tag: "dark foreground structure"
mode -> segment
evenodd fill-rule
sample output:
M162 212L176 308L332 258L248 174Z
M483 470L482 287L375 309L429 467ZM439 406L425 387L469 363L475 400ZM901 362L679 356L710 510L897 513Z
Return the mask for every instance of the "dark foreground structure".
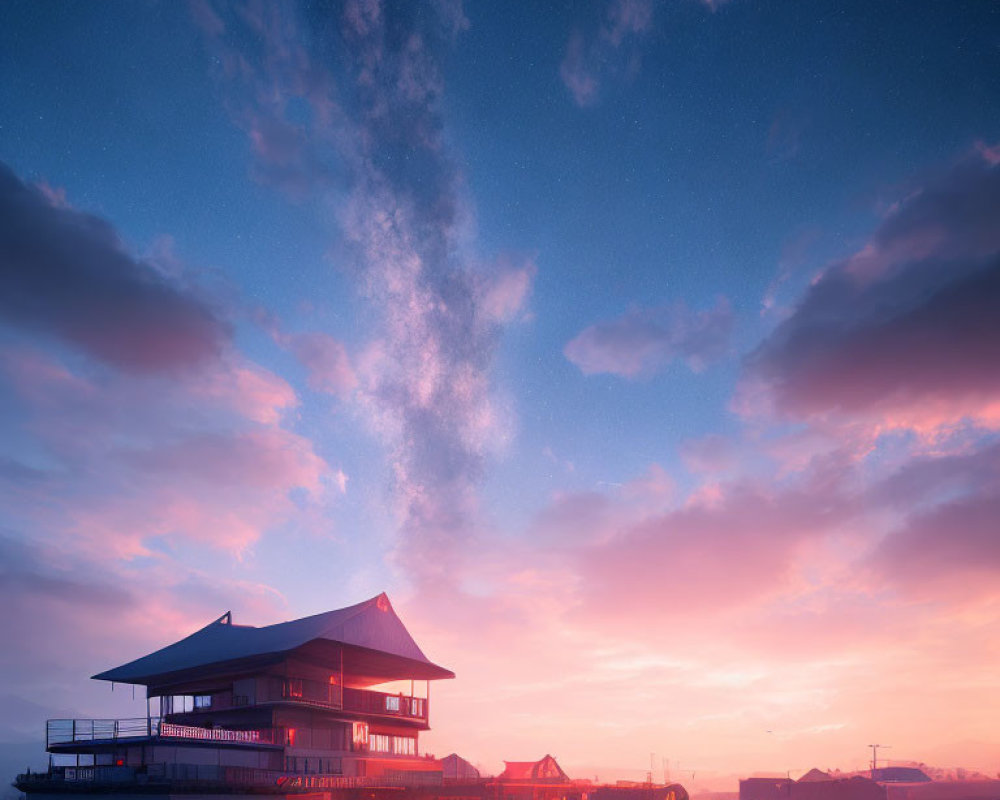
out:
M35 800L64 800L81 795L112 795L118 800L160 795L189 798L193 796L307 795L314 800L689 800L683 786L647 786L625 790L570 780L550 755L538 762L508 762L508 770L496 779L485 779L457 754L438 760L421 752L418 734L429 729L430 681L455 677L453 672L428 660L398 618L385 593L360 604L285 623L259 628L234 624L228 613L186 638L136 660L97 675L94 679L143 686L147 695L147 717L121 720L74 719L48 720L45 738L51 764L47 772L19 774L15 786Z

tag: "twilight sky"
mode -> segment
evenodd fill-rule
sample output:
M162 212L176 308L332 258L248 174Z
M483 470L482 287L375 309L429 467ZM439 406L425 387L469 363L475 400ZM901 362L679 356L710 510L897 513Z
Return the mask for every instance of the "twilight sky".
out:
M417 3L15 2L0 7L0 443L0 747L40 739L45 717L143 715L144 704L87 677L187 634L231 608L237 623L267 624L357 602L385 590L427 654L459 675L432 688L430 752L458 752L489 770L551 752L576 776L642 777L654 757L693 789L757 771L863 766L872 741L890 745L889 758L1000 771L1000 163L1000 8L989 2L638 0L548 3Z

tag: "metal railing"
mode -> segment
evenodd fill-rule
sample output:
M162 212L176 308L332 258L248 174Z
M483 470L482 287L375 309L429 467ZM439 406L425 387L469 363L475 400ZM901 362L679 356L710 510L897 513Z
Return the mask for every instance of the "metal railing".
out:
M78 742L102 741L154 736L158 734L160 719L153 718L103 719L51 719L46 722L46 746Z
M367 714L384 715L423 720L427 720L427 699L402 695L396 695L373 691L345 688L343 699L343 709Z
M279 744L280 736L272 729L247 730L180 725L163 721L157 717L145 718L113 719L51 719L46 722L46 748L54 745L104 741L118 741L146 737L246 744Z
M289 678L269 678L262 687L259 683L256 703L288 701L367 714L422 720L428 719L428 700L424 698L352 688L343 688L339 685L306 679Z
M163 763L156 763L141 767L114 766L82 767L52 767L46 772L17 775L17 785L113 784L122 785L147 785L180 784L197 786L252 787L273 786L288 790L378 787L400 787L441 784L442 779L440 771L416 772L402 772L373 777L356 777L330 773L298 773L243 767Z

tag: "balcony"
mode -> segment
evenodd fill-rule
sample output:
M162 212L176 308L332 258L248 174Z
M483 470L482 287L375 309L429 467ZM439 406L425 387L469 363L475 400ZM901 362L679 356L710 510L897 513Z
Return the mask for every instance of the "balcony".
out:
M223 744L275 746L281 742L280 733L274 729L251 730L200 727L174 724L154 717L148 718L114 719L51 719L46 722L46 748L68 748L73 745L89 745L112 744L145 738L154 738L165 741L197 741Z
M396 695L367 690L345 688L343 692L343 710L369 715L375 715L395 717L424 721L428 719L428 699L397 694Z
M400 694L392 694L364 689L342 687L338 684L299 678L266 677L257 679L255 686L250 689L254 694L217 693L210 695L175 697L167 696L162 699L161 707L164 718L192 721L200 714L274 703L292 703L368 716L379 716L426 723L428 716L428 699Z
M293 702L367 715L385 716L425 722L428 718L428 700L424 698L352 688L305 679L289 678L269 678L263 687L258 684L257 704L272 702Z

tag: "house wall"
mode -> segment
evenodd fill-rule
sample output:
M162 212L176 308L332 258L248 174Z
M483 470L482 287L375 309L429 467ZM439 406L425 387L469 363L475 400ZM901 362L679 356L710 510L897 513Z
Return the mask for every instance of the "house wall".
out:
M127 757L127 764L131 766L138 765L144 756L145 763L230 766L281 770L281 752L258 750L250 748L222 748L164 745L159 744L143 748L139 747L129 748L130 751L145 751L143 752L130 752Z

